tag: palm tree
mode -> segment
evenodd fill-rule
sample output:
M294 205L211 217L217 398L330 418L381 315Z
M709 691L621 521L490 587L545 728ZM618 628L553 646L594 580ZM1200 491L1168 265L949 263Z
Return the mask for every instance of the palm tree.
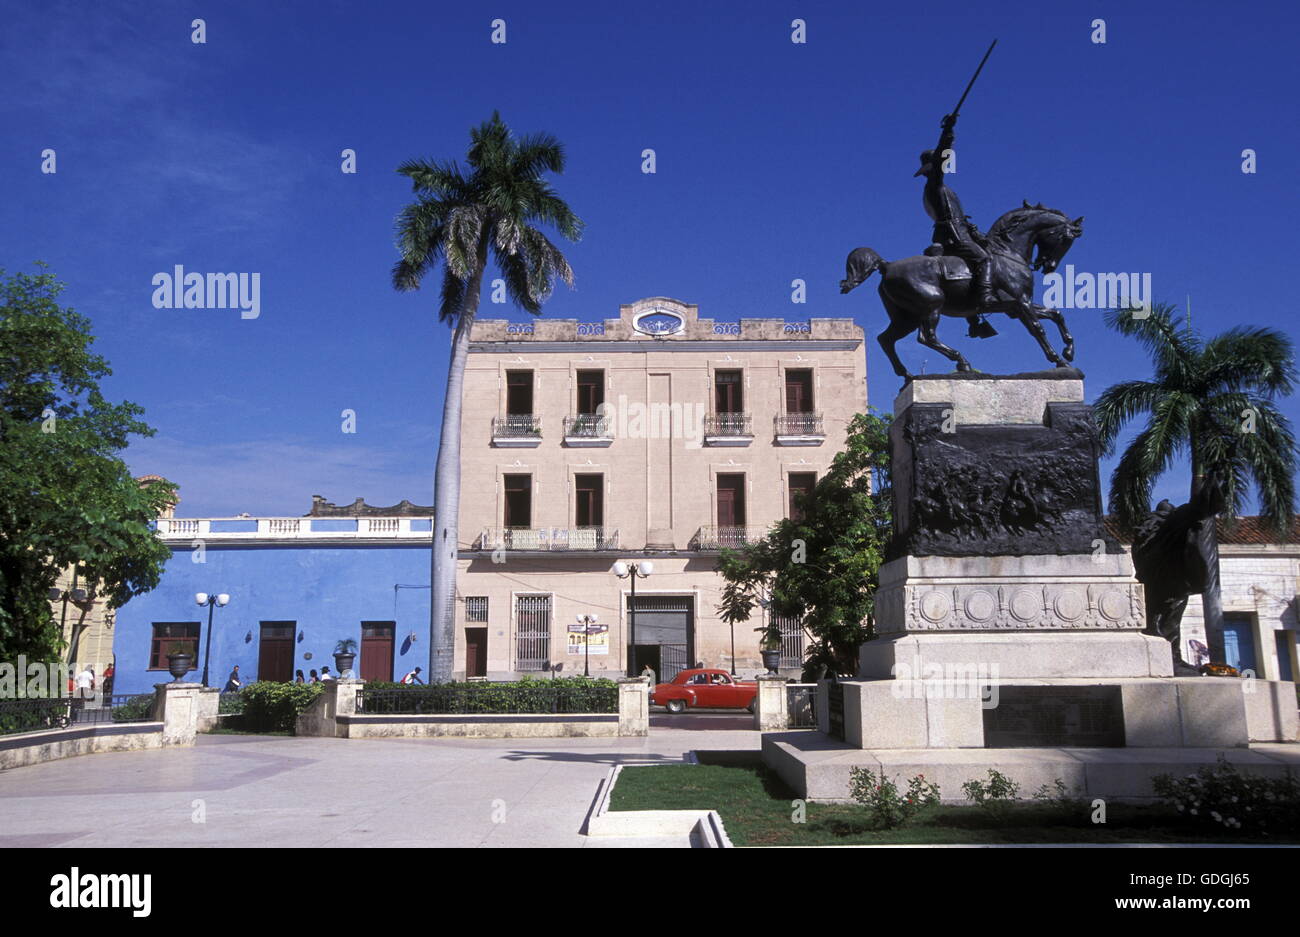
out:
M506 293L514 303L535 316L550 295L557 277L573 286L573 270L559 249L534 224L547 223L572 242L580 239L583 223L542 177L544 172L562 173L566 161L562 145L552 135L536 134L517 139L495 111L490 119L471 131L467 174L457 164L415 159L402 164L397 171L411 180L417 200L403 209L396 219L397 246L401 257L392 270L393 285L399 292L419 289L423 277L443 261L439 320L454 329L436 467L432 567L430 683L450 680L453 668L463 378L472 324L478 307L485 269L490 253L504 280Z
M1289 530L1295 509L1296 441L1288 420L1275 408L1275 398L1291 394L1297 378L1292 342L1274 329L1238 326L1206 341L1165 304L1158 304L1143 313L1121 308L1106 313L1106 324L1120 334L1137 339L1149 351L1155 379L1116 383L1101 394L1094 407L1102 448L1111 455L1121 428L1131 419L1146 414L1146 424L1128 444L1111 476L1110 508L1124 528L1131 531L1149 514L1151 486L1176 458L1190 459L1192 498L1211 475L1222 480L1228 517L1240 515L1253 484L1261 514L1280 537ZM1209 582L1202 598L1212 660L1223 661L1221 604L1218 579L1217 542L1213 527L1207 523L1203 545L1210 562Z

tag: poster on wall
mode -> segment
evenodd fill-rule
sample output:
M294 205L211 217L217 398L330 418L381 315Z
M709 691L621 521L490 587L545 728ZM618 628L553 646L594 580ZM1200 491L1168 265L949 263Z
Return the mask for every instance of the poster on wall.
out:
M571 655L586 655L594 656L607 655L609 648L609 626L605 624L597 624L587 625L575 624L568 627L567 653Z

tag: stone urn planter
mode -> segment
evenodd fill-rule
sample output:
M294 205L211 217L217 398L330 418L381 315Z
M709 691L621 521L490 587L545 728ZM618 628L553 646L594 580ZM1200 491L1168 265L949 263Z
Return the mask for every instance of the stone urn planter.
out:
M337 644L333 655L336 665L337 676L341 679L355 676L352 671L356 657L357 644L353 638L341 639Z
M776 674L780 663L780 648L776 649L761 649L762 664L767 668L769 674Z
M176 652L168 655L168 670L174 678L173 682L180 682L192 668L193 660L192 654L188 652Z

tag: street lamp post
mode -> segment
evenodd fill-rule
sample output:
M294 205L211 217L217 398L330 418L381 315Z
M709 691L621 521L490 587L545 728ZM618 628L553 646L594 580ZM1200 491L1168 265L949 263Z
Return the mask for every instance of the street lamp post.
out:
M589 677L589 656L590 638L592 634L592 628L597 622L597 616L593 614L581 614L576 617L577 623L583 626L584 642L584 677Z
M631 602L629 610L629 633L627 655L627 676L632 677L638 676L635 670L635 624L636 602L636 578L647 578L653 573L653 563L649 560L638 563L627 564L621 561L615 563L612 570L619 579L631 577Z
M210 650L213 622L214 607L227 605L231 596L227 594L211 594L199 592L195 594L195 602L200 607L207 606L209 610L209 620L205 640L204 663L202 675L202 683L203 687L208 687L209 674Z

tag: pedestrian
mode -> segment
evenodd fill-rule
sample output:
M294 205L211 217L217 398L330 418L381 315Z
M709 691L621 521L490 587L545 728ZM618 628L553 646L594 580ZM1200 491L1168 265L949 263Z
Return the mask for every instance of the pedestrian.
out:
M81 671L77 675L75 681L77 696L83 699L88 699L92 697L95 685L95 675L92 667L88 665Z
M115 674L115 666L111 661L105 671L103 677L103 692L105 697L111 700L113 686Z
M652 688L657 685L656 673L648 662L641 673L641 676L649 679L649 683Z
M421 672L421 668L417 665L413 670L409 672L402 678L401 683L405 685L422 684L425 682L418 676Z
M242 685L239 673L239 666L235 665L223 690L224 693L237 692L241 689Z
M320 680L321 682L334 681L335 677L329 671L328 665L321 668Z
M306 682L303 672L301 669L296 670L295 681L294 679L295 684L305 684Z
M316 670L312 669L310 672L310 678L308 681L309 684L315 684L320 682L320 678L319 678Z

